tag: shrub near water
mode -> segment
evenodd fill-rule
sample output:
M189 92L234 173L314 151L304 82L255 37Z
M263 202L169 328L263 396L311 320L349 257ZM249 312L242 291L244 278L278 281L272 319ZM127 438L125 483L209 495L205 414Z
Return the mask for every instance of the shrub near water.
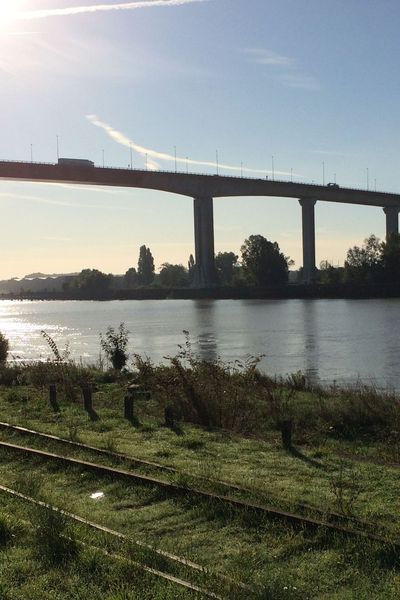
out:
M116 331L113 327L108 327L104 336L100 333L100 341L101 347L105 353L113 368L119 371L123 369L127 363L128 357L127 349L129 332L126 328L124 323L121 323Z
M251 432L257 430L259 422L266 423L268 409L264 385L260 385L261 376L256 368L260 358L256 356L245 363L226 363L219 359L213 362L199 359L192 353L191 344L187 332L184 332L186 336L186 343L180 347L177 355L169 358L171 366L155 366L148 360L135 356L135 365L138 370L138 378L143 386L150 390L163 406L173 406L174 410L186 420L208 427L215 427L244 432Z
M9 342L7 338L0 332L0 366L5 364L7 360L7 358L9 347Z
M286 377L272 378L261 373L257 368L260 357L253 357L243 363L237 361L230 363L218 359L213 362L200 359L193 354L189 338L186 331L186 343L180 347L176 356L168 357L171 365L154 365L151 360L135 355L135 364L137 371L137 381L146 389L150 390L160 406L170 406L186 421L209 427L216 427L247 434L263 435L268 430L279 430L281 421L292 420L295 426L295 431L301 439L303 434L322 434L351 440L369 438L373 440L398 440L400 429L400 400L394 392L384 392L361 384L348 388L319 388L312 385L304 374L299 371Z

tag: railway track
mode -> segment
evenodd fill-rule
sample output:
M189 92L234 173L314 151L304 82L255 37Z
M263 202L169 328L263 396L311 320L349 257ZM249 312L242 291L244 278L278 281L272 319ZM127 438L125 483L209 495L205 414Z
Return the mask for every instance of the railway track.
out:
M265 495L265 490L254 488L250 488L222 480L212 479L197 474L193 475L170 466L117 452L116 452L53 435L4 422L0 422L0 429L27 436L63 445L79 450L88 451L113 460L123 461L129 464L134 464L145 469L151 469L157 472L175 476L188 476L197 481L216 486L220 489L226 490L229 494L236 493L244 495ZM376 525L356 518L352 516L345 515L332 511L324 511L314 506L303 503L297 503L296 508L308 514L316 514L327 519L332 523L339 523L349 525L357 524L361 528L369 530L369 528L376 529Z
M327 521L320 518L315 518L279 509L275 507L247 501L237 498L231 495L221 494L194 487L187 487L134 471L106 466L101 464L62 455L12 443L0 441L0 448L15 453L38 457L46 461L54 461L67 465L94 472L100 475L124 480L160 488L165 491L167 495L181 496L194 498L200 501L207 501L224 505L238 511L246 511L263 518L279 520L296 527L304 528L315 531L320 530L343 535L349 537L369 540L393 547L396 551L400 551L400 542L363 529L365 522L351 520L352 526ZM331 517L334 518L338 515L331 513ZM232 488L237 490L239 485ZM54 435L50 437L57 439ZM372 528L374 524L369 524Z
M207 570L202 566L189 560L153 547L136 540L132 540L127 535L86 519L78 515L64 510L42 501L26 495L6 486L0 485L0 491L13 497L46 510L52 511L61 514L71 520L111 536L120 540L131 542L140 547L150 551L171 561L194 571L202 573L207 577ZM111 557L127 561L135 567L145 572L186 589L202 596L216 600L223 600L227 597L187 580L127 558L110 553L98 547L93 547L97 550ZM226 583L230 585L234 585L250 595L254 593L253 589L239 582L235 582L224 576L218 576ZM81 545L90 546L86 543L80 542Z

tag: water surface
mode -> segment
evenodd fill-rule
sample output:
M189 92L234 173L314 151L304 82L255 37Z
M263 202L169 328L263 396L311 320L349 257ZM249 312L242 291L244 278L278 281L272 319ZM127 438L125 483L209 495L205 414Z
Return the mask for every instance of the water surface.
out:
M301 369L314 380L322 383L365 381L400 389L400 299L372 300L201 300L114 301L110 302L82 301L0 301L0 330L10 339L11 353L18 360L44 359L52 354L39 331L44 330L54 338L61 351L68 342L72 358L96 363L100 352L99 333L124 321L130 332L130 351L148 355L156 362L166 361L165 357L176 353L178 344L184 343L183 330L189 330L194 352L205 358L212 359L220 356L227 360L244 359L250 355L265 355L261 363L262 369L271 374L285 374Z

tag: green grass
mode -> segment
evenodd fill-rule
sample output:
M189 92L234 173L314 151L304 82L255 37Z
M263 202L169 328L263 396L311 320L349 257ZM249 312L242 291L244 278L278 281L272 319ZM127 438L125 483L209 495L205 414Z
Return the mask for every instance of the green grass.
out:
M156 473L133 464L133 468L191 487L225 491L203 478L220 479L258 490L236 496L296 511L302 502L320 509L348 513L373 523L375 533L386 527L394 540L400 536L398 495L400 470L381 465L344 459L340 455L356 453L371 459L396 458L397 398L378 395L372 390L325 391L308 389L300 375L292 378L288 385L233 373L227 389L253 394L241 413L237 393L222 407L221 420L232 425L231 430L214 426L206 429L189 421L199 421L188 405L184 390L178 386L174 369L161 368L158 373L148 366L142 367L143 385L152 390L152 400L138 399L135 410L141 425L137 428L122 418L126 378L102 384L103 374L90 374L97 387L93 397L99 419L93 422L83 410L79 389L72 400L70 391L64 394L61 374L60 412L54 412L48 401L45 377L39 367L33 378L22 372L18 385L0 387L0 419L63 437L175 467L181 474ZM171 498L158 488L129 484L0 449L0 483L125 533L128 537L197 561L213 573L221 573L256 587L259 599L394 599L400 595L400 573L396 556L380 544L294 528L282 523L227 509L218 504L198 500L189 494L182 498ZM157 560L78 525L39 518L24 502L0 493L0 598L78 599L185 598L192 594L144 574L122 559L104 557L98 548L109 548L115 554L141 561ZM42 441L0 430L0 439L125 468L126 462ZM225 371L204 367L188 377L199 394L200 375L205 376L202 402L210 391L212 420L217 416L219 387L230 379ZM283 416L295 420L294 442L307 460L299 458L283 449L277 424ZM178 434L163 425L163 411L168 396L184 417ZM246 415L256 401L260 404L256 421ZM191 574L169 566L175 574L193 579ZM102 500L91 500L90 495L97 491L105 492ZM234 419L227 416L228 407L237 411ZM205 378L216 375L211 385ZM246 598L246 591L234 597Z

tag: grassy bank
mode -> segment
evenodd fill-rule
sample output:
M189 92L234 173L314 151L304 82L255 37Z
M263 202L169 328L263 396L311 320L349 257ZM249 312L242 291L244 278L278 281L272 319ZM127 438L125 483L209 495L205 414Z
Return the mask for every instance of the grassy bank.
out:
M147 359L136 357L131 371L120 373L55 361L22 366L8 365L0 370L0 420L177 469L156 476L186 487L188 494L176 498L155 487L121 481L33 457L24 457L0 447L0 484L126 534L130 539L182 556L204 566L206 573L194 577L199 586L212 585L223 597L249 598L249 591L234 588L228 594L218 585L220 574L253 587L255 598L396 599L400 591L400 573L395 546L318 529L314 531L194 498L189 490L199 488L224 493L220 480L247 488L228 492L241 499L326 520L330 512L366 522L364 531L374 531L394 543L400 539L398 492L400 471L393 463L400 462L399 436L400 410L398 397L361 386L348 390L311 388L300 372L284 379L270 379L257 371L257 359L245 364L206 363L192 356L189 341L164 365L154 365ZM134 563L158 566L158 561L129 544L114 541L75 523L48 524L49 519L22 500L0 492L0 598L28 598L109 599L197 597L195 593L159 579L137 568ZM0 428L0 440L99 462L109 466L128 468L130 463L111 455L100 457L82 448L61 448L57 441L41 439ZM127 387L133 380L137 386L134 401L134 420L125 420L123 412ZM83 410L82 386L93 388L93 414ZM49 402L49 384L57 384L59 409L55 410ZM286 422L293 429L292 444L281 444ZM130 467L152 476L152 468L132 463ZM172 567L172 575L192 578L192 574ZM97 501L90 496L98 490L105 494ZM101 554L105 547L113 556Z

